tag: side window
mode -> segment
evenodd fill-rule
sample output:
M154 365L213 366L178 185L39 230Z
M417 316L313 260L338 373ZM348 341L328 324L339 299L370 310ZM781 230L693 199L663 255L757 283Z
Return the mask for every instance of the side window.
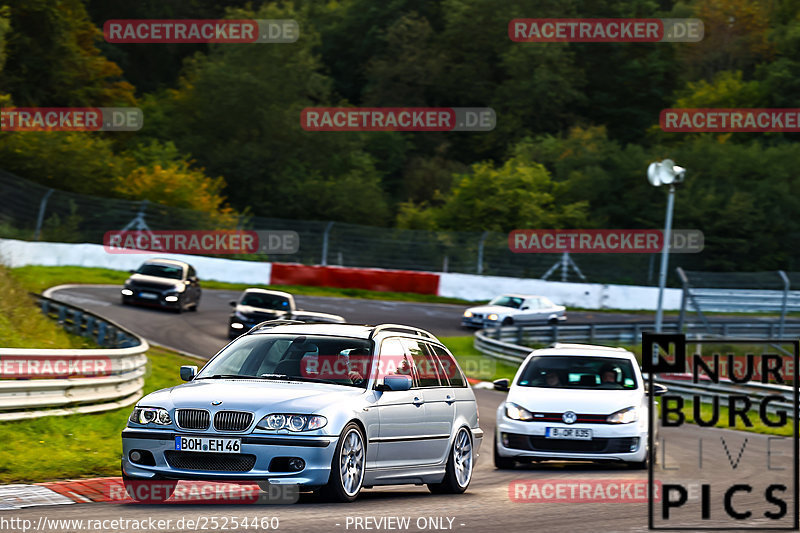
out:
M465 379L452 355L442 348L435 345L429 345L435 355L445 375L449 378L450 386L455 387L466 387L467 385Z
M419 382L419 386L423 388L428 387L437 387L441 386L437 369L437 365L435 360L424 348L418 341L410 339L402 339L407 352L412 358L417 371Z
M419 387L419 383L416 377L416 371L413 360L407 355L406 350L402 342L399 338L388 338L382 342L379 356L377 374L378 375L377 384L382 384L384 376L391 375L406 375L412 378L412 387Z

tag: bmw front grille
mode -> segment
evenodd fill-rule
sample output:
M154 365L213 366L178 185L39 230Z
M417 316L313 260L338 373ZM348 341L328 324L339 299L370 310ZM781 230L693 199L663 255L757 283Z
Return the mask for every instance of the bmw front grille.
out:
M177 424L181 429L203 430L208 429L210 424L210 415L208 411L201 409L177 409L176 414Z
M253 419L253 413L238 411L218 411L214 417L214 426L217 431L244 431L249 427Z

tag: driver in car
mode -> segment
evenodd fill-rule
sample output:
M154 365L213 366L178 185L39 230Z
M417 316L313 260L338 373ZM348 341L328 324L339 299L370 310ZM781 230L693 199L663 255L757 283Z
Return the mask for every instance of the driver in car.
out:
M601 367L600 371L601 385L612 384L618 384L617 377L620 373L618 368L613 365L607 363Z

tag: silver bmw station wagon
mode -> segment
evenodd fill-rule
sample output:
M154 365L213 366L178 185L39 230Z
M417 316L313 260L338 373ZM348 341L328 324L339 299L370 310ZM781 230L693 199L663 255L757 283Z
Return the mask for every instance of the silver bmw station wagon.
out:
M226 346L201 369L184 365L180 375L187 383L147 395L138 402L123 433L122 476L127 485L146 479L159 480L171 487L162 493L165 500L180 479L256 481L263 490L272 485L296 485L302 490L319 490L326 499L347 502L355 500L362 488L398 484L426 484L433 493L462 493L468 488L482 438L475 397L451 353L429 332L413 327L397 325L302 324L285 320L262 323Z

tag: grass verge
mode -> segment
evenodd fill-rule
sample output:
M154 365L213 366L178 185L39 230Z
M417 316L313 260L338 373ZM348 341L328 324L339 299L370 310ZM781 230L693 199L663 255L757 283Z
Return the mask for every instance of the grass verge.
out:
M3 445L0 449L0 484L49 481L60 479L119 475L121 448L120 433L125 426L133 406L102 413L46 417L35 419L0 423L0 441ZM198 364L196 360L184 357L163 349L151 348L148 354L149 360L144 390L145 394L180 383L179 366L187 364Z
M473 346L473 336L459 336L457 337L440 337L440 339L454 355L465 374L470 378L488 381L504 378L512 380L519 365L492 358L483 354Z
M34 302L25 286L17 281L6 267L0 265L0 347L9 348L81 349L97 347L88 339L69 335L58 325L44 316Z

